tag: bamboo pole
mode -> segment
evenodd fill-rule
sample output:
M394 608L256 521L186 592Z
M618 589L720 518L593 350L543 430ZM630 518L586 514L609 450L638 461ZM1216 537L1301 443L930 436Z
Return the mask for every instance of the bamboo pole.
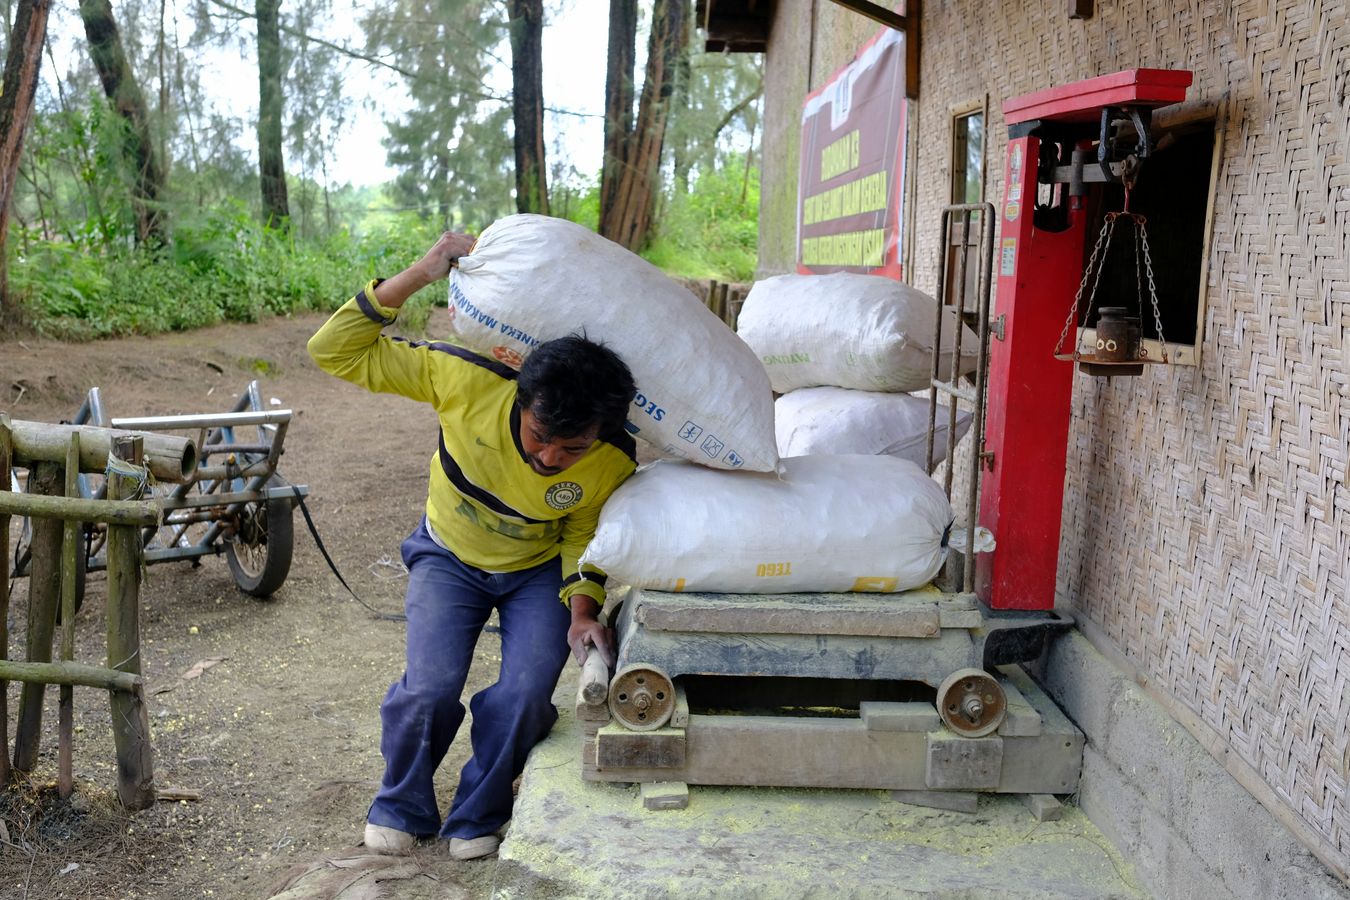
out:
M52 644L60 592L61 523L55 519L31 518L31 554L27 624L26 659L30 662L51 662ZM37 761L46 685L29 682L22 687L15 732L13 768L21 772L30 772ZM31 466L28 487L32 494L54 495L62 489L61 464L43 461Z
M107 634L108 668L139 676L141 669L138 589L141 569L141 545L137 528L131 525L109 524L106 555L108 563ZM110 692L111 714L118 769L118 795L123 806L134 811L154 805L153 764L147 712L140 686L131 692ZM112 441L112 456L140 467L144 458L144 437L123 435ZM116 501L136 496L141 487L140 479L110 470L108 474L108 496Z
M25 662L0 660L0 676L7 680L35 684L78 685L131 694L143 688L143 680L141 676L102 667L72 662Z
M66 663L73 661L77 563L77 553L85 552L80 541L81 526L78 521L64 520L61 565L61 618L62 634L60 660ZM62 683L59 690L58 713L58 794L63 799L68 799L73 792L73 685ZM78 495L80 436L78 432L71 434L65 462L65 496L70 497Z
M37 462L63 462L70 434L74 432L81 435L80 469L84 472L103 473L113 441L132 433L112 429L81 425L65 425L15 420L11 424L14 443L14 464L31 466ZM196 445L190 438L166 434L137 433L143 439L148 468L157 480L178 483L189 481L196 471L198 459Z
M29 493L0 493L0 514L83 522L134 525L157 525L161 519L158 505L152 501L114 501L40 495ZM46 462L37 465L52 465Z
M0 511L0 665L8 661L9 641L8 626L10 577L9 514ZM6 786L10 779L8 724L8 682L0 678L0 787ZM8 414L0 413L0 491L9 491L11 484L11 454L12 440L10 422Z
M608 696L609 670L598 649L590 647L587 652L578 687L578 704L583 703L589 706L600 706L605 704Z

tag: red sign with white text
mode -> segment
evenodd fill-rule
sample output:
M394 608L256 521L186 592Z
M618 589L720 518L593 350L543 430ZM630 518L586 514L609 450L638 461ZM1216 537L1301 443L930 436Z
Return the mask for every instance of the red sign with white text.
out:
M797 220L797 261L799 273L863 272L902 278L899 251L901 241L905 143L905 35L888 27L866 44L854 60L808 97L803 106Z

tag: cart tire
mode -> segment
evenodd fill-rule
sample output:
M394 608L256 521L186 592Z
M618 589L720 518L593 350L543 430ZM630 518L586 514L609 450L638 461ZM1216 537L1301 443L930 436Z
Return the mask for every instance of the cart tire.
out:
M234 539L225 543L225 554L232 575L240 591L260 599L269 599L284 582L289 572L293 550L293 504L284 498L247 503L241 513L241 526ZM267 487L279 486L280 482L269 481Z

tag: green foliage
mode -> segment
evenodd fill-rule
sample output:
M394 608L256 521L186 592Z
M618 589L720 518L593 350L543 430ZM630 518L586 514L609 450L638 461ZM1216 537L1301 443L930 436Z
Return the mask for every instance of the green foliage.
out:
M759 187L759 171L752 166L748 171L744 157L715 169L701 171L686 194L675 193L670 198L651 241L643 256L670 274L690 278L713 278L725 281L747 281L753 278L757 262Z
M263 316L335 308L370 278L400 269L423 254L435 235L412 217L395 221L359 240L344 230L322 241L305 242L259 224L242 205L223 205L178 224L172 245L157 252L131 249L95 249L61 241L28 239L27 250L15 254L10 267L11 285L39 330L55 336L82 339L129 333L151 333L199 327L226 321L254 322ZM420 331L438 298L430 290L407 310L404 331Z

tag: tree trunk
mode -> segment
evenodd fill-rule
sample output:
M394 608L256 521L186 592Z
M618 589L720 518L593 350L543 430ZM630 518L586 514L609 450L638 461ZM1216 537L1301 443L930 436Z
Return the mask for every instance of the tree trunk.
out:
M542 53L543 0L508 0L508 11L512 57L514 143L515 163L516 203L518 212L549 215L549 206L543 120Z
M137 219L137 242L144 244L163 244L167 228L160 199L164 186L164 178L151 133L144 96L127 60L109 0L80 0L79 8L93 61L106 95L126 124L122 153L133 171L132 202Z
M627 158L627 146L632 129L633 115L635 51L637 19L637 0L610 0L610 6L605 101L604 141L600 194L599 233L612 239L615 199Z
M648 56L637 120L626 148L627 152L621 174L617 182L609 226L610 231L604 235L636 253L646 244L657 192L660 162L671 98L677 73L677 58L686 38L687 0L656 0L648 48Z
M284 231L288 229L290 215L282 143L282 120L283 106L281 49L278 22L279 0L256 0L255 9L256 15L260 98L258 128L259 165L263 219L270 226Z
M8 51L0 94L0 324L17 319L17 301L9 295L7 279L7 241L10 203L18 176L24 137L33 106L50 6L49 0L19 0L12 30L9 35Z

